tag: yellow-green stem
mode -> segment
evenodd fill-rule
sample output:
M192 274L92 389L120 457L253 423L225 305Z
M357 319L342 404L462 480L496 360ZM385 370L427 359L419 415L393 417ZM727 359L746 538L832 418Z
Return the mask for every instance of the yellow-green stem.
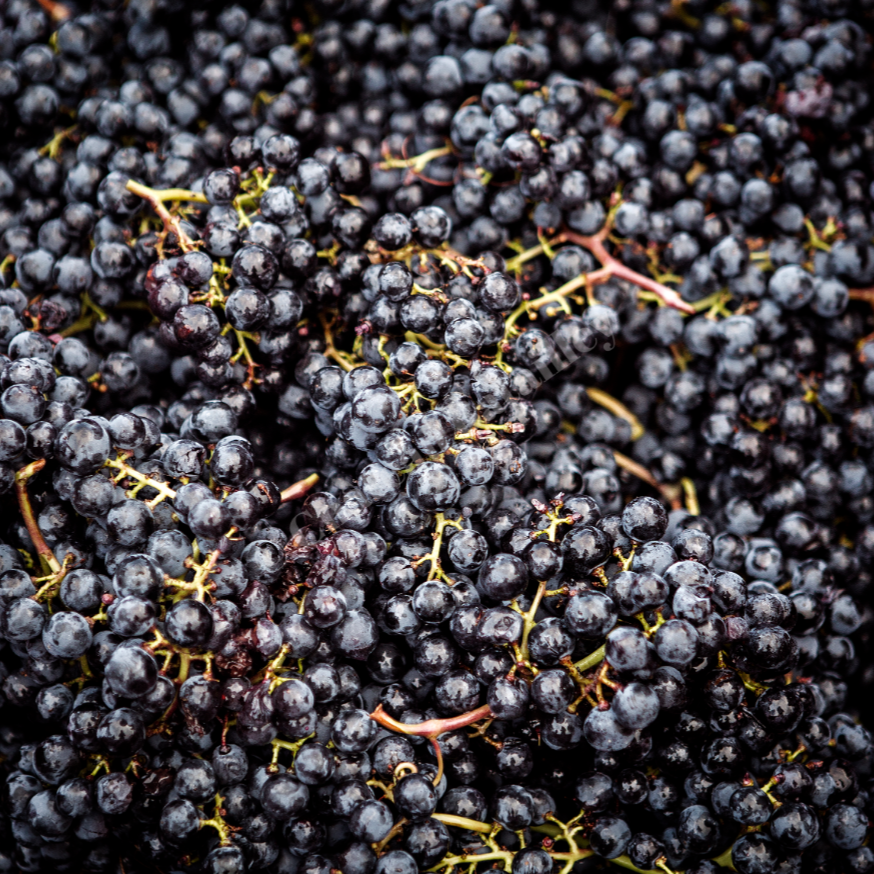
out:
M448 826L458 827L466 830L484 834L490 834L494 829L494 825L492 824L469 819L465 817L442 813L434 813L432 818L437 820Z
M583 659L575 663L576 670L582 673L601 663L605 659L606 655L605 646L602 645L592 653Z
M231 828L223 818L222 811L223 798L217 793L215 797L215 810L212 818L202 820L200 824L199 828L212 827L217 831L219 839L219 845L225 847L231 845Z
M586 393L591 400L606 409L615 416L624 420L631 426L631 437L633 441L638 440L646 431L637 417L623 404L617 399L603 390L593 387L586 387Z
M130 456L122 454L117 459L108 459L103 465L119 471L120 475L113 480L117 482L127 477L135 480L143 486L147 486L158 491L159 495L145 502L148 507L153 508L165 498L175 499L177 493L165 483L151 478L141 473L127 463L126 458Z
M523 659L526 663L529 659L528 639L535 625L535 616L538 610L546 588L546 580L540 582L537 590L529 608L523 616L523 630L521 642L521 651Z

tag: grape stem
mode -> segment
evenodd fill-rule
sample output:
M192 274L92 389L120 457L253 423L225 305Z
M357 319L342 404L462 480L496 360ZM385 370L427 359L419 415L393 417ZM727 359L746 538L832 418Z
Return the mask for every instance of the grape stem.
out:
M57 130L55 134L43 147L39 149L40 156L47 156L55 160L59 160L60 152L63 142L71 137L77 131L77 125L66 128Z
M441 734L467 726L481 719L486 719L494 717L488 705L484 705L472 711L461 715L444 719L432 719L418 724L407 724L399 722L387 714L381 704L370 714L370 718L386 728L401 733L425 737L429 739L433 748L437 764L437 771L432 781L435 786L439 784L443 776L444 765L442 751L439 744L438 738Z
M248 346L247 340L252 338L256 343L260 341L260 335L234 329L233 332L236 337L238 345L238 350L230 359L231 363L236 363L241 357L245 360L247 376L243 384L244 388L251 390L252 387L256 381L255 374L255 370L258 365L255 361Z
M231 836L231 832L239 830L237 828L229 825L224 818L223 799L221 795L217 793L214 800L215 806L214 813L211 818L201 820L199 827L201 829L208 826L213 828L217 831L219 839L219 846L226 847L232 845Z
M685 498L686 508L689 513L694 516L700 515L700 507L698 499L696 487L694 481L688 477L684 477L679 481Z
M224 549L220 546L206 555L204 561L197 563L190 559L186 560L186 566L195 571L194 577L191 582L165 577L165 585L174 587L180 590L179 595L175 600L181 600L193 592L195 600L205 603L207 595L214 588L214 584L208 581L215 568L216 564L223 554ZM233 525L223 536L222 540L231 540L238 530Z
M718 866L728 868L733 871L736 870L732 860L732 850L733 846L728 847L721 855L711 860Z
M166 498L175 499L177 493L165 483L151 478L141 473L127 463L127 459L133 456L133 452L119 453L118 459L108 459L103 465L119 471L118 475L112 479L116 484L125 478L135 479L139 485L128 491L128 497L134 497L139 490L145 487L153 488L160 494L144 503L151 509Z
M270 742L272 749L271 761L268 769L272 772L278 771L278 758L282 750L289 750L292 754L292 765L301 748L306 742L314 737L315 733L311 733L295 741L284 741L280 739L275 739Z
M608 861L619 867L642 874L666 874L666 869L661 867L653 869L642 869L634 865L631 861L628 856L624 854Z
M272 693L275 687L281 679L278 675L278 671L282 668L290 648L288 644L282 644L276 655L252 680L252 686L268 681L268 690Z
M547 823L531 827L533 831L545 835L542 846L553 860L564 862L560 874L572 871L574 863L595 856L594 851L587 846L588 842L576 836L586 828L578 822L583 815L582 813L564 824L551 814L546 814ZM494 837L500 826L495 823L488 823L448 814L436 813L431 817L449 826L486 835L485 843L490 852L479 854L448 855L438 864L427 870L432 872L449 870L465 864L473 873L480 862L499 860L507 871L512 865L516 852L499 848ZM626 854L603 861L640 874L682 874L669 867L664 855L655 860L655 869L642 869L636 866ZM734 871L730 849L712 861ZM382 851L389 842L401 829L393 830L389 837L378 846L378 852ZM565 842L569 849L560 851L554 849L555 842Z
M364 249L372 263L384 263L388 261L401 261L410 264L413 257L418 256L423 259L428 256L432 256L456 275L461 272L472 278L476 278L473 269L479 269L483 274L487 274L491 271L482 261L466 256L454 249L447 242L436 248L430 249L424 248L416 243L412 243L397 251L388 251L381 248L373 239L365 244Z
M10 253L6 256L0 262L0 279L2 279L8 268L12 267L17 259L15 255Z
M335 344L332 327L324 313L320 313L319 318L323 328L323 338L325 345L324 355L328 358L335 361L341 368L347 371L351 371L358 363L353 355L344 351L338 349Z
M433 749L437 765L437 769L432 781L433 785L438 786L443 778L444 768L444 761L441 747L437 738L430 738L429 740Z
M39 5L48 15L54 23L60 23L70 18L72 14L69 8L65 5L55 0L38 0Z
M499 860L507 871L512 865L515 852L498 848L494 835L499 826L449 814L435 813L432 817L448 826L455 827L487 835L486 842L490 852L478 854L449 855L427 871L433 872L450 870L458 866L467 865L473 873L480 862ZM542 846L553 860L565 862L559 874L566 874L572 870L575 863L596 855L594 851L586 846L581 848L579 844L588 844L583 840L578 840L576 836L583 828L578 822L579 816L564 824L551 815L547 814L548 823L532 827L532 831L547 835ZM669 867L665 856L658 857L653 869L642 869L635 865L626 854L602 861L639 874L684 874ZM734 871L731 856L731 847L712 861L717 865ZM568 843L569 851L557 851L553 848L556 841ZM380 851L387 845L389 838L380 845Z
M522 614L523 620L523 629L520 647L523 661L529 664L529 649L528 645L530 634L535 626L535 616L539 607L546 588L546 580L539 583L536 593L528 610ZM553 536L550 540L554 540L554 531Z
M379 169L411 169L416 176L423 172L428 163L438 158L448 156L453 153L451 145L444 146L428 150L416 156L399 158L387 156L384 160L377 165Z
M658 492L670 504L672 509L682 509L682 503L676 488L659 482L645 467L622 453L614 451L614 458L618 466L645 482Z
M848 290L849 300L862 300L874 305L874 287L869 287L865 288L854 288Z
M388 729L400 733L431 738L437 738L441 734L468 726L482 719L493 718L493 714L489 706L485 705L463 714L442 719L430 719L420 723L408 724L400 722L389 715L380 704L370 715L371 719Z
M110 459L105 462L105 466L118 470L120 474L113 480L117 482L126 477L136 480L139 485L137 489L147 487L155 489L160 494L145 502L151 509L166 498L175 499L176 492L166 484L145 475L129 465L126 460L131 454L121 453L117 459ZM319 475L315 473L291 485L281 492L281 500L283 504L303 497L315 486L319 479Z
M575 663L576 670L582 673L601 663L605 659L606 655L605 645L603 645L583 659Z
M285 489L281 493L281 502L285 503L302 498L314 487L319 480L319 474L313 473L307 477L293 484Z
M165 233L174 233L178 241L179 248L184 252L192 251L195 247L195 243L182 229L179 216L171 213L164 204L168 201L174 201L185 200L204 203L208 202L204 195L185 189L154 189L131 180L126 183L126 189L147 201L161 220L164 226Z
M402 817L394 824L386 836L379 842L372 845L374 850L378 856L381 856L386 848L392 840L402 833L404 825L408 824L408 820Z
M645 430L637 417L623 404L611 395L600 389L593 387L586 387L586 393L591 400L606 409L615 416L624 420L631 426L631 441L636 441L644 434Z
M568 711L575 714L579 708L586 700L593 708L597 708L598 702L592 698L591 692L597 687L597 680L590 680L580 673L569 656L560 659L560 662L565 668L570 676L578 686L579 692L578 698L568 706Z
M22 517L31 540L35 548L44 571L55 575L63 573L63 568L46 542L39 528L27 488L27 483L30 478L44 469L46 463L45 459L37 459L16 472L15 477L15 490Z
M67 327L48 337L56 343L64 338L73 336L92 329L99 322L105 322L109 317L107 313L90 300L89 295L85 293L82 299L82 306L80 316ZM112 308L118 310L143 309L148 310L148 304L144 301L121 301ZM0 264L0 274L2 274L2 264Z
M571 513L562 515L560 511L564 502L564 493L559 493L550 503L552 508L548 505L541 502L532 500L533 507L549 519L549 526L533 533L531 539L535 539L544 534L549 542L556 542L558 526L563 524L572 525L580 520L580 515ZM539 596L537 599L539 604Z
M413 561L411 565L415 568L427 561L431 562L427 580L433 580L445 575L441 566L440 553L443 542L443 535L445 528L451 526L461 530L462 526L460 522L446 518L441 511L435 514L435 529L432 535L434 543L431 551Z
M657 295L666 305L691 315L695 312L691 305L684 301L676 291L630 268L608 252L603 244L609 232L607 225L595 235L585 236L566 229L560 236L565 241L572 242L589 250L602 265L602 270L606 272L604 279L594 279L599 270L589 275L591 282L605 281L612 277L624 279L641 288Z
M494 830L494 826L491 824L474 820L464 817L450 814L440 813L433 813L432 818L437 820L448 826L458 827L466 830L484 834L489 834Z
M439 864L427 870L432 871L448 870L458 865L469 865L472 872L479 863L494 860L501 861L506 871L513 863L513 858L516 854L510 850L499 849L494 836L500 826L458 816L436 813L431 817L447 825L487 835L486 844L491 852L457 856L445 856ZM570 849L558 851L551 849L546 850L555 861L565 862L560 871L569 872L575 863L594 855L594 850L579 847L574 837L580 826L572 827L573 820L566 824L555 821L558 827L556 834L558 840L565 841Z
M458 865L465 865L477 864L484 861L501 860L508 868L512 863L514 853L503 850L495 850L486 853L468 856L447 856L437 865L427 870L435 872L453 868Z
M529 309L538 309L548 303L560 300L577 289L602 283L614 277L626 280L640 288L656 295L664 304L689 314L694 314L695 310L690 304L683 300L677 292L665 285L632 269L608 252L604 243L612 229L609 222L595 235L583 235L566 229L552 239L521 253L507 262L507 270L515 271L526 262L565 242L571 242L588 250L601 263L601 268L571 280L552 292L539 298L528 305Z

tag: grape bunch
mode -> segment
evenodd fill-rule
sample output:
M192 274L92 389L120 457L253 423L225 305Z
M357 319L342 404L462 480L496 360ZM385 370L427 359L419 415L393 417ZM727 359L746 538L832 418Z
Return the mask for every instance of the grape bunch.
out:
M872 874L874 634L874 129L869 0L576 1L561 9L535 0L339 0L242 2L8 0L0 19L0 293L0 829L0 872L267 874L576 874L623 869L652 874Z

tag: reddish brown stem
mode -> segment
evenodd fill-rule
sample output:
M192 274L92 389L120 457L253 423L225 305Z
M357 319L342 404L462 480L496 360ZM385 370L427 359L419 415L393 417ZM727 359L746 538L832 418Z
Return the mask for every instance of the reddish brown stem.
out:
M45 541L37 523L27 489L27 483L29 479L44 468L46 463L45 458L34 461L17 471L15 477L15 490L21 514L31 540L45 569L54 573L60 573L62 567Z
M653 476L651 472L642 465L618 451L614 451L614 457L618 466L645 482L660 493L673 509L680 509L682 505L678 490L674 487L661 483Z
M71 12L65 5L54 0L37 0L40 6L49 16L53 22L58 23L62 22L71 17Z
M443 719L431 719L424 722L413 724L406 724L398 721L386 713L380 704L369 717L386 728L401 733L431 738L435 738L444 733L465 727L482 719L493 718L494 715L488 705L484 705L476 709L460 715Z
M874 305L874 287L868 287L870 288L854 289L849 289L848 293L850 300L860 300L865 301Z
M437 764L437 771L432 781L435 786L439 785L442 779L444 771L444 763L442 751L438 739L435 737L431 737L430 739L434 752Z
M630 268L608 252L604 244L605 230L595 235L586 236L566 230L560 236L565 240L581 246L590 251L602 265L603 273L599 270L597 280L613 276L626 280L641 288L657 295L666 305L690 314L695 314L694 308L682 299L677 292L665 285ZM589 277L595 282L594 274Z
M182 229L179 216L171 214L155 190L129 179L126 185L128 190L149 202L156 213L163 223L165 232L175 234L179 248L184 252L190 252L194 247L193 242Z
M319 475L315 473L293 484L281 492L281 497L283 504L303 497L315 486L319 479Z

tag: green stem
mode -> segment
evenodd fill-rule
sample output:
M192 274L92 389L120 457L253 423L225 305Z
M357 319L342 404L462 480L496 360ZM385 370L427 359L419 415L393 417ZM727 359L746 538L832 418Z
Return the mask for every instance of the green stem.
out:
M594 851L590 849L581 849L574 852L551 852L550 854L554 859L566 861L579 861L590 857L594 855Z
M509 865L512 863L513 853L509 851L496 850L491 852L482 854L465 856L447 856L438 864L427 870L431 872L441 871L459 865L465 865L476 864L486 861L500 860Z
M432 818L438 820L446 825L456 827L483 834L490 834L494 829L494 825L454 815L441 813L433 813Z
M292 765L298 753L304 744L316 735L312 733L296 741L285 741L278 739L273 739L270 743L273 749L271 760L269 767L272 770L276 770L280 751L286 750L292 753Z
M605 659L606 653L605 646L602 646L586 657L575 664L575 668L582 673L601 663Z
M591 400L606 409L615 416L624 420L631 426L631 437L632 441L638 440L646 431L637 417L623 404L617 399L603 390L593 387L588 387L584 390Z
M417 173L422 173L429 162L438 158L447 156L452 154L452 148L449 144L445 146L431 149L416 156L408 158L388 158L383 161L379 165L381 169L410 169Z
M117 482L126 477L133 479L142 485L155 489L159 494L145 503L151 509L166 498L175 499L176 492L165 483L153 479L141 473L126 463L124 456L116 459L109 459L105 462L104 466L120 471L120 476L113 479Z
M634 865L633 863L627 855L622 855L609 860L611 864L636 872L639 874L665 874L664 870L652 869L641 869Z
M614 457L618 466L645 482L661 494L664 500L674 509L681 509L681 503L676 489L673 485L659 483L652 474L641 464L629 457L615 450Z
M539 607L546 588L546 580L540 582L536 593L529 609L523 616L523 630L521 642L521 651L524 662L529 660L528 640L531 632L535 626L535 616Z
M209 202L205 195L188 189L179 188L161 189L152 189L135 182L131 181L125 186L131 191L142 197L150 200L154 199L161 202L172 201L187 201L208 204Z
M721 855L712 860L714 863L722 867L728 868L733 871L736 871L732 858L732 845L727 848Z
M434 543L430 552L414 560L412 564L414 568L430 560L430 566L427 580L432 580L441 577L441 568L440 553L443 541L443 534L446 527L451 526L461 530L461 523L457 521L446 518L442 512L437 512L435 516L436 529L432 535Z
M171 213L165 206L165 202L185 200L203 203L208 203L206 197L202 194L185 189L153 189L131 180L126 183L127 190L149 202L164 225L165 232L175 234L179 248L185 253L194 249L194 243L184 232L181 226L180 217Z
M222 811L223 800L220 794L217 793L215 797L215 810L212 818L202 820L199 827L201 829L208 826L213 828L217 831L219 839L219 846L225 847L233 845L230 838L231 828L224 819Z
M547 835L552 838L560 837L563 833L561 828L557 825L552 823L545 823L544 825L531 826L531 831Z

